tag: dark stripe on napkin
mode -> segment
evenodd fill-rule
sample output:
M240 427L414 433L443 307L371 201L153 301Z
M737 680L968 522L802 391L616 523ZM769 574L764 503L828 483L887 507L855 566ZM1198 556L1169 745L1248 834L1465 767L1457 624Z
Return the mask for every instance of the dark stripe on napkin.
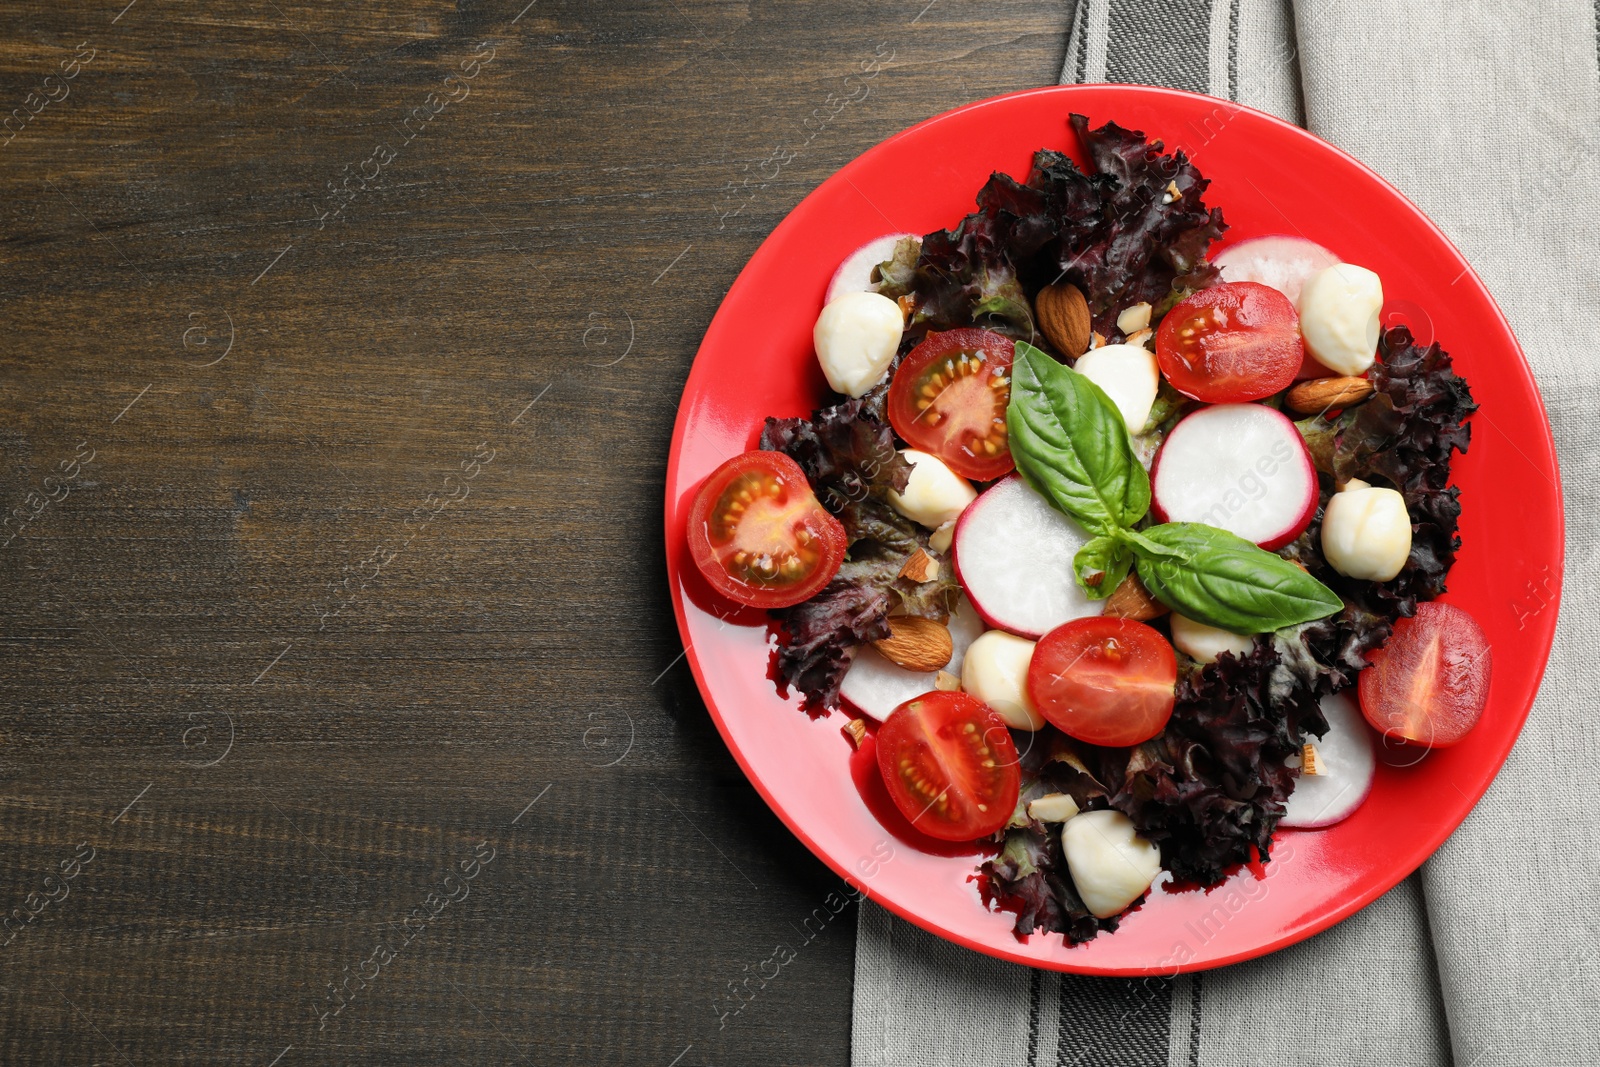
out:
M1209 47L1212 0L1110 0L1106 68L1108 82L1156 84L1201 93L1209 92Z
M1034 968L1031 973L1030 989L1029 1028L1027 1043L1027 1067L1037 1067L1037 1054L1042 998L1042 972Z
M1238 101L1237 75L1238 71L1238 41L1240 0L1231 0L1228 33L1228 95L1231 100Z
M1075 6L1073 18L1074 29L1068 38L1077 42L1073 80L1078 83L1085 81L1088 49L1088 14L1091 0L1078 0ZM1597 5L1600 5L1600 0L1596 0Z
M1196 972L1191 978L1188 1062L1187 1067L1198 1067L1199 1057L1203 972Z
M1152 978L1137 980L1096 978L1065 975L1061 977L1057 1067L1168 1067L1172 989L1171 979Z

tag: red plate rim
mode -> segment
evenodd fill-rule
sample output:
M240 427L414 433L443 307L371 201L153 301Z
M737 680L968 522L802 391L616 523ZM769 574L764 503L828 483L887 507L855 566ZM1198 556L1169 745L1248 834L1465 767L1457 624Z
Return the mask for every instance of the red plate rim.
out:
M668 580L679 630L697 686L724 741L764 801L809 849L865 896L949 941L1013 962L1068 972L1114 976L1171 975L1221 966L1272 952L1307 938L1353 914L1409 875L1440 846L1486 791L1520 733L1547 663L1559 608L1564 552L1564 518L1554 440L1530 367L1505 318L1480 278L1440 229L1404 195L1364 164L1306 131L1269 114L1231 102L1166 88L1100 84L1047 87L989 98L931 117L874 146L822 183L776 226L734 281L707 330L687 380L674 427L666 477L665 519ZM806 206L841 184L850 186L873 161L944 126L987 111L998 119L1012 110L1046 103L1057 108L1064 124L1057 141L1013 147L1024 152L1067 144L1064 117L1072 109L1141 129L1119 116L1119 110L1171 108L1193 116L1201 107L1207 123L1220 114L1225 125L1245 116L1245 126L1314 146L1314 152L1331 153L1381 188L1435 239L1449 261L1430 265L1429 274L1445 269L1469 290L1463 300L1480 304L1490 314L1496 337L1481 346L1515 354L1515 368L1531 391L1537 418L1516 427L1518 439L1501 434L1514 452L1549 480L1554 494L1541 493L1543 527L1532 553L1542 565L1543 598L1528 627L1513 701L1496 707L1495 745L1458 770L1469 773L1467 780L1451 779L1460 800L1450 799L1451 811L1346 897L1323 903L1287 928L1266 932L1253 943L1183 960L1102 960L1084 949L1124 936L1122 931L1065 951L1040 951L1041 938L1062 942L1061 935L1035 934L1027 939L977 936L952 929L911 906L886 897L818 842L798 815L773 792L735 738L724 710L714 698L712 680L691 632L681 571L683 492L680 481L685 439L696 421L693 402L703 389L704 353L727 342L736 306L756 295L752 275L767 249L802 224ZM1217 248L1261 233L1229 233ZM1481 428L1474 436L1473 448L1481 452L1487 447ZM1181 138L1166 136L1168 150L1186 147ZM1480 412L1473 425L1499 429ZM964 857L948 861L975 868L977 860ZM959 191L968 205L978 185ZM1445 337L1445 348L1453 352L1460 338ZM1210 202L1219 189L1215 183L1205 195ZM1487 501L1478 500L1466 506L1487 509ZM1289 831L1297 837L1327 831ZM937 224L954 225L960 214ZM1195 159L1209 178L1203 157ZM881 233L900 228L888 223ZM1477 385L1470 367L1465 376ZM1128 931L1137 912L1122 927Z

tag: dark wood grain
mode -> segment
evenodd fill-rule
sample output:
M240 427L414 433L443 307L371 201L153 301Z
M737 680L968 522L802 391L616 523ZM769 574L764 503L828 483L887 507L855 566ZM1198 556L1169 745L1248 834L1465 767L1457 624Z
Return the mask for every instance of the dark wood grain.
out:
M855 915L802 927L838 882L767 811L717 738L687 674L665 592L660 493L675 404L701 333L739 267L781 216L830 172L888 134L968 100L1055 81L1066 13L1045 0L846 3L312 3L307 1L26 3L0 11L0 107L18 109L0 140L0 503L13 518L0 551L0 906L14 917L0 940L0 1062L137 1064L846 1063ZM870 57L892 56L865 98L832 115L828 95ZM797 955L740 1013L728 993L781 945ZM329 989L354 974L343 1011Z

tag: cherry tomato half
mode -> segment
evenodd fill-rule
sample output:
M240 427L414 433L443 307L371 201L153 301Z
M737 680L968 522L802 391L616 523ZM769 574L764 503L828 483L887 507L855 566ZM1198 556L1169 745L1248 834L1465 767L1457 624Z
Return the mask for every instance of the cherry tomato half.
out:
M1305 356L1297 312L1287 297L1276 289L1254 282L1231 282L1201 290L1182 300L1165 315L1156 334L1157 359L1162 373L1179 392L1206 403L1245 402L1271 396L1292 384Z
M1020 792L1019 754L1004 721L985 703L963 692L933 691L899 705L877 731L877 754L880 771L895 805L920 832L942 840L965 841L993 834L1006 824L1014 812Z
M1177 668L1173 647L1159 632L1144 623L1120 617L1104 616L1072 620L1047 633L1036 646L1027 676L1029 692L1042 715L1068 735L1091 744L1117 747L1134 745L1154 737L1165 727L1173 711Z
M973 480L986 481L1003 476L1015 467L1008 446L1006 419L1014 341L982 329L968 328L930 334L903 359L890 386L887 411L893 428L912 448L938 456L954 473Z
M688 519L688 539L693 560L712 587L735 602L759 608L786 607L808 599L831 581L839 569L847 547L844 526L819 504L800 466L785 454L769 451L749 451L728 461L714 471L695 496Z
M1440 602L1419 603L1415 617L1399 620L1384 647L1369 655L1369 665L1360 673L1358 688L1361 708L1369 723L1380 733L1429 748L1453 746L1478 723L1487 700L1491 674L1490 646L1480 627L1466 611Z

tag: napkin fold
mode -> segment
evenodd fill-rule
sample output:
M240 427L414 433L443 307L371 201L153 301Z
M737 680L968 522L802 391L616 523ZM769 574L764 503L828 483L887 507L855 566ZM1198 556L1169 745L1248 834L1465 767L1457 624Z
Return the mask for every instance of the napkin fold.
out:
M1382 4L1367 0L1079 0L1072 14L1062 81L1155 83L1235 100L1302 124L1384 174L1435 220L1472 262L1511 320L1541 385L1561 455L1569 549L1560 624L1542 690L1518 745L1483 801L1421 871L1345 922L1299 945L1248 963L1165 981L1094 979L1036 971L963 950L864 902L858 929L853 1038L855 1067L989 1063L1094 1067L1353 1064L1482 1066L1592 1062L1600 1048L1600 860L1600 699L1600 666L1582 643L1600 621L1600 584L1593 565L1600 539L1600 383L1590 351L1600 290L1592 260L1600 246L1600 7L1591 0ZM1547 576L1531 575L1526 610L1550 610ZM1500 433L1481 413L1474 423L1475 440Z

